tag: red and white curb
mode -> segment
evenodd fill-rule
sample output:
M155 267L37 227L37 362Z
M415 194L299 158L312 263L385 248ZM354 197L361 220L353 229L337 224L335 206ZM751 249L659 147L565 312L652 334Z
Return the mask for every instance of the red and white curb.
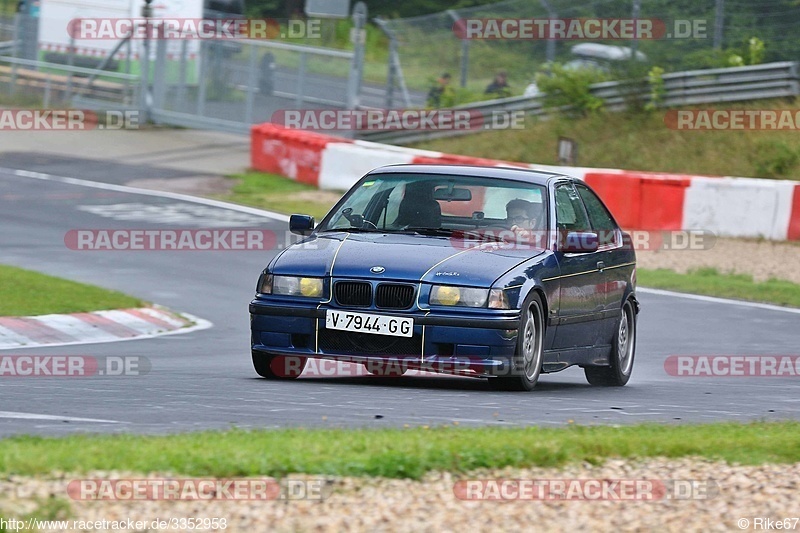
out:
M36 347L102 343L150 338L167 335L182 334L211 328L213 324L206 320L184 313L176 313L160 307L148 307L144 308L100 311L86 313L56 314L27 317L0 317L0 350Z

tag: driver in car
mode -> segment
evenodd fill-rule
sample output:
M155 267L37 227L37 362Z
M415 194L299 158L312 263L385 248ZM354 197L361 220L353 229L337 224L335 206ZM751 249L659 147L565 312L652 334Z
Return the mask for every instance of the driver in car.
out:
M523 199L513 199L506 205L507 221L510 229L515 235L517 242L535 243L539 246L543 236L543 231L535 231L545 229L539 227L540 217L540 205Z

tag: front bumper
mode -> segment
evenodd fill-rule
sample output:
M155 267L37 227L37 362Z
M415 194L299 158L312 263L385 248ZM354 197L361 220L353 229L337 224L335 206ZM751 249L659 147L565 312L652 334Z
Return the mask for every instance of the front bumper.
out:
M407 368L449 373L476 375L495 375L509 368L516 350L519 310L471 310L462 313L419 310L400 313L371 309L353 310L358 312L414 318L414 334L412 338L391 337L364 333L351 334L325 328L325 315L330 307L293 305L257 299L250 303L252 351L272 355L297 356L365 363L376 362L399 364Z

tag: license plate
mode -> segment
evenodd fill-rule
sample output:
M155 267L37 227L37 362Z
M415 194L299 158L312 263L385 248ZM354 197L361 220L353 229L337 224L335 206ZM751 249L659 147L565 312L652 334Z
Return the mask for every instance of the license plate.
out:
M326 314L326 328L331 329L363 333L368 333L404 337L413 337L413 328L414 322L413 318L398 317L339 311L328 310Z

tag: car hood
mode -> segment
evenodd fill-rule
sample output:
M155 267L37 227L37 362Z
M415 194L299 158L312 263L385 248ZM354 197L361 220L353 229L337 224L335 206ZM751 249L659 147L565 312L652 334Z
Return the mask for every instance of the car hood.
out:
M349 277L409 281L423 281L471 286L489 286L500 276L518 264L540 254L544 250L525 247L518 249L503 243L480 243L453 238L422 236L413 234L349 233L342 232L316 235L301 243L293 245L278 256L271 267L272 273L289 275ZM371 272L372 267L382 267L386 269L381 273Z

